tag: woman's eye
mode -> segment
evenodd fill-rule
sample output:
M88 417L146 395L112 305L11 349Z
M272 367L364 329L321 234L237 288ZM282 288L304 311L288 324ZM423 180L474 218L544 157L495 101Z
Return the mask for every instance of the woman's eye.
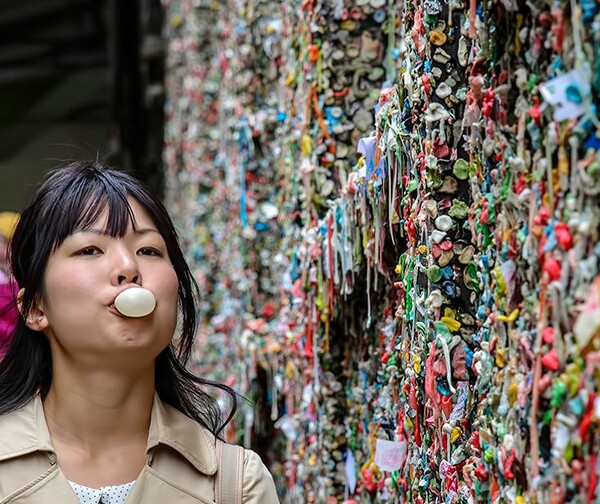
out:
M99 248L90 246L82 249L76 254L79 255L94 255L101 252Z
M153 247L145 247L141 249L140 249L139 253L142 255L149 256L155 256L162 257L163 255L161 251Z

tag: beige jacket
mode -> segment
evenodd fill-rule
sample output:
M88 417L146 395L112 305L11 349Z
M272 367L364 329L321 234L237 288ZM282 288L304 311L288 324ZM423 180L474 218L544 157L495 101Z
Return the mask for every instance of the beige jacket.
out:
M218 467L214 437L211 433L175 409L164 403L155 395L147 447L147 461L127 500L127 504L184 504L215 504L214 489L215 475ZM59 467L44 415L41 399L37 397L25 406L10 414L0 416L0 504L79 504L77 497ZM272 478L256 453L246 449L244 463L243 502L249 504L279 504Z

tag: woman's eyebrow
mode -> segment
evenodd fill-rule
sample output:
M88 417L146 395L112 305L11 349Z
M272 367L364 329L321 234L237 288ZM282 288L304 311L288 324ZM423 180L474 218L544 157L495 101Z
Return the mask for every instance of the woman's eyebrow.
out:
M74 232L73 234L86 233L90 233L99 235L103 235L103 236L108 234L105 229L95 228L89 228L85 229L82 229ZM135 229L133 234L140 235L144 235L150 233L156 233L160 235L160 233L157 229L153 228L143 228L141 229Z
M153 233L151 232L156 233L160 235L160 233L157 229L151 228L145 228L141 229L138 229L134 230L134 234L145 235L143 234Z

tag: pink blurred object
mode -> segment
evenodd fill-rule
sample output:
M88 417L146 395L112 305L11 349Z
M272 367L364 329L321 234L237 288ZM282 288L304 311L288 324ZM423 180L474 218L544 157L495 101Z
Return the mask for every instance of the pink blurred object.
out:
M17 322L19 315L18 311L15 305L15 301L17 292L17 285L13 282L2 282L0 285L0 359L4 356L10 344L11 338Z

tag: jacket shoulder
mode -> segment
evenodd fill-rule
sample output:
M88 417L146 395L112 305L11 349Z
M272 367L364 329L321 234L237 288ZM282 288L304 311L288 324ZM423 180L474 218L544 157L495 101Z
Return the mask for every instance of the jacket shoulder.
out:
M244 449L244 460L243 497L243 504L279 504L279 501L273 480L273 478L257 453L248 449Z

